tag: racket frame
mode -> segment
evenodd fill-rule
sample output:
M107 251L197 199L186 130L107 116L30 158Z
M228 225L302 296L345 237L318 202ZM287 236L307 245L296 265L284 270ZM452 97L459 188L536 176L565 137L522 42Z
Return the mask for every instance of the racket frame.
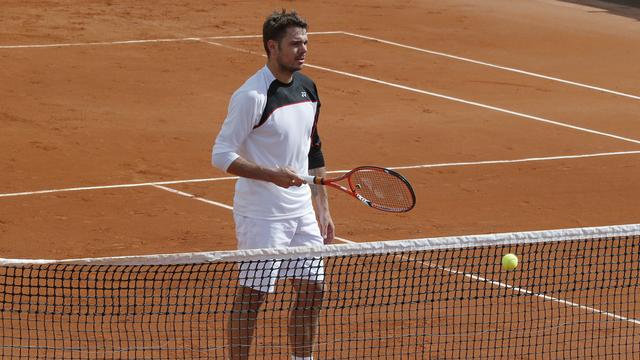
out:
M380 210L390 212L406 212L411 210L415 206L416 198L413 188L405 177L394 171L386 168L374 166L361 166L353 169L341 176L333 178L328 178L309 175L299 175L306 183L327 186L340 190L352 196L368 206ZM391 175L399 179L404 182L412 197L412 206L406 209L397 210L373 203L359 194L355 184L352 183L351 175L355 172L365 170L381 171ZM349 185L349 189L337 183L344 180L346 178Z

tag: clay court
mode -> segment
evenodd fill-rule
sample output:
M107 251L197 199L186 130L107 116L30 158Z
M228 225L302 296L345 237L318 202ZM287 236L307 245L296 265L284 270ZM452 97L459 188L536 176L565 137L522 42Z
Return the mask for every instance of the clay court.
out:
M416 209L404 214L380 213L330 189L330 204L339 242L363 242L639 223L640 215L640 118L640 9L601 1L386 1L324 2L90 1L9 1L0 4L0 258L58 259L227 250L235 249L232 203L234 179L210 165L211 145L224 119L230 95L265 62L260 34L262 21L274 8L295 8L309 21L309 54L304 72L317 83L322 103L319 129L328 170L337 173L363 164L394 168L410 180L417 195Z
M380 214L332 191L331 205L339 236L357 242L425 237L635 223L640 215L638 206L640 139L638 76L637 20L598 8L553 1L515 2L417 2L398 5L382 1L373 4L285 3L308 17L311 32L337 32L310 35L310 66L304 71L318 83L324 108L319 127L329 170L346 170L355 166L418 167L400 171L413 183L419 201L414 211L404 215ZM54 2L11 2L3 4L0 58L2 73L2 149L0 156L3 176L0 221L3 258L66 258L234 249L233 220L229 209L184 197L152 184L176 181L163 186L231 206L234 181L210 165L210 148L224 118L230 94L265 62L260 37L235 37L259 34L263 17L282 3L159 3L153 6L114 1L70 5ZM623 96L425 52L434 51L629 94ZM149 186L113 188L109 186L151 183ZM480 107L489 106L523 114L519 115ZM563 124L542 122L524 116L538 117ZM84 187L98 188L68 192L60 190ZM541 161L482 163L530 159ZM73 43L78 46L34 46ZM425 92L461 99L449 100Z

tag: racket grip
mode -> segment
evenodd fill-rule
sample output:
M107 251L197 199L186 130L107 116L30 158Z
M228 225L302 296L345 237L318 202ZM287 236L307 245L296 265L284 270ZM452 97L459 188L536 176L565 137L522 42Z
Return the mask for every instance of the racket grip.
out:
M321 179L315 176L307 175L297 175L301 178L308 184L319 184Z

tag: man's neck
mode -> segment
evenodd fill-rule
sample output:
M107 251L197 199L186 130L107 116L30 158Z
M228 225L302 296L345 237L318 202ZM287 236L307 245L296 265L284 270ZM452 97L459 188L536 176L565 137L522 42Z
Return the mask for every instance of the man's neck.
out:
M267 66L276 79L282 83L287 84L288 84L292 81L293 77L293 73L284 70L276 63L271 61L267 61Z

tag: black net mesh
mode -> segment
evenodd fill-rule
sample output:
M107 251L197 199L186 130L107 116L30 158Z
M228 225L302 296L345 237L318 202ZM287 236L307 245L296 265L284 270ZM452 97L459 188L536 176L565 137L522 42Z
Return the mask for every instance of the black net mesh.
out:
M5 359L225 359L230 350L229 327L246 327L245 319L257 316L256 332L249 353L251 359L289 359L293 346L291 334L301 330L288 324L291 310L295 306L301 311L295 323L303 328L313 321L310 314L319 313L313 359L504 359L523 358L550 359L637 359L640 348L640 290L639 286L640 248L638 236L589 238L589 239L374 254L331 255L312 263L324 269L324 291L317 287L296 287L295 272L278 276L275 291L264 296L262 305L254 311L249 304L232 305L238 288L240 261L178 265L81 265L65 264L0 266L0 358ZM507 253L517 253L521 262L516 270L506 272L500 265L501 256ZM316 301L294 302L303 291L315 291L302 297ZM276 270L259 273L275 276Z

